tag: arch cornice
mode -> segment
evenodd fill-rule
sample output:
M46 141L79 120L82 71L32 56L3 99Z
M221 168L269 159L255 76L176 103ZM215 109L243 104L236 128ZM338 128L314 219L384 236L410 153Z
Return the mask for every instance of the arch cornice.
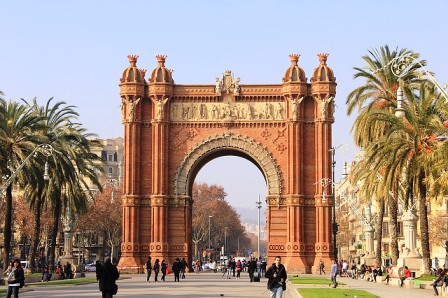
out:
M203 140L187 152L176 172L174 180L174 193L176 197L189 196L188 189L189 181L194 169L200 162L204 158L216 150L225 149L233 149L245 153L255 161L262 171L267 183L268 188L267 193L270 195L280 196L282 187L282 178L277 164L275 160L265 147L258 142L247 137L226 132L220 135L215 135Z

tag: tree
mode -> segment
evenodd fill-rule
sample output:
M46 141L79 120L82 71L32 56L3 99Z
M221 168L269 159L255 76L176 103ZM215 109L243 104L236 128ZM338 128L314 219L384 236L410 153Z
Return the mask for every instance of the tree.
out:
M117 253L116 249L121 242L122 228L122 214L121 203L122 189L121 185L116 187L115 185L107 184L102 191L95 196L94 200L91 200L88 205L88 211L78 219L75 232L88 235L94 230L97 236L103 236L111 252L111 256L117 258Z
M349 94L346 102L348 106L346 114L351 115L357 109L359 114L355 121L352 130L354 134L354 140L356 145L362 148L366 148L367 155L370 155L369 149L373 150L376 148L373 144L389 130L389 123L375 120L375 111L382 111L392 116L397 106L396 101L396 92L399 85L398 78L391 68L392 64L400 57L409 56L417 60L420 55L406 49L391 51L387 45L378 49L371 49L368 56L363 56L364 61L367 62L367 66L360 68L355 68L356 72L354 78L362 78L366 80L365 84L355 89ZM398 211L396 198L398 198L398 181L383 180L390 183L381 183L386 189L380 190L375 194L384 194L375 198L378 200L386 200L388 204L390 213L390 218L392 263L395 265L399 255L397 235L397 219ZM420 61L420 63L414 64L403 73L401 75L401 80L405 82L409 86L414 86L422 83L420 67L426 65L426 61ZM360 165L358 179L364 175L364 180L362 184L365 189L371 188L373 184L377 184L378 180L376 176L381 170L387 169L387 167L377 168L373 175L365 176L366 171L371 171L371 168L377 166L376 160L370 160L364 168ZM367 190L363 192L367 195ZM390 195L391 190L394 195Z
M218 244L223 245L226 241L225 234L228 240L227 251L237 251L238 243L235 239L239 239L239 244L243 247L247 247L250 242L246 235L238 214L225 200L226 194L222 186L214 185L209 186L207 183L195 183L193 186L192 197L194 201L193 209L192 240L195 247L195 256L198 256L200 250L204 248L208 247L208 224L209 216L213 216L211 219L212 223L210 227L211 242L210 247L216 248Z
M378 112L371 113L376 122L385 122L390 128L369 148L370 160L378 160L377 165L386 169L386 181L398 181L404 192L403 198L405 209L418 202L420 225L420 235L422 255L426 273L430 273L431 265L429 243L429 233L427 211L427 204L433 196L429 190L432 183L441 174L436 170L434 154L437 149L438 136L447 136L448 130L443 124L448 115L445 105L435 87L431 83L427 82L421 84L418 89L414 86L404 85L407 102L406 110L404 119L399 119L390 113ZM446 169L448 163L444 162Z
M2 162L0 165L0 174L10 177L15 174L23 174L28 172L20 170L19 173L15 171L42 141L42 137L35 133L43 127L42 118L33 113L27 106L11 101L7 102L0 98L0 153ZM6 190L5 218L4 225L4 255L3 257L5 261L9 260L10 256L11 233L12 225L12 201L13 203L12 192L14 183L11 183ZM36 153L41 159L42 155L37 152ZM30 163L24 166L28 167ZM26 178L26 175L21 176Z
M30 205L34 209L35 221L35 230L33 236L30 255L30 268L34 269L34 262L40 235L40 215L43 207L50 208L53 212L54 217L50 255L50 268L54 267L55 248L57 235L62 211L71 208L75 213L80 214L86 211L87 194L82 189L86 189L89 181L101 188L96 174L102 172L100 157L90 152L91 147L97 143L88 139L95 136L87 133L76 121L78 115L73 106L66 105L63 101L53 103L53 97L49 99L44 106L40 106L35 98L29 103L22 99L27 105L30 111L43 120L44 126L39 133L52 147L55 151L45 160L49 164L50 176L50 181L46 184L41 175L33 175L30 179L34 178L33 183L27 184L27 192ZM41 174L43 168L35 166Z

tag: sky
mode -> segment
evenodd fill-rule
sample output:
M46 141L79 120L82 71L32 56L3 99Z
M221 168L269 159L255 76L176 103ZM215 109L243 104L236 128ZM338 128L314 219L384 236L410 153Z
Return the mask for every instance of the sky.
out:
M137 66L148 70L147 76L157 65L155 56L159 54L167 55L166 66L174 70L173 77L176 84L214 84L214 79L228 69L241 79L241 84L280 84L285 71L290 66L289 53L301 54L299 65L310 79L314 68L318 66L317 53L329 53L327 64L334 70L337 84L335 122L333 126L333 147L343 146L336 150L335 180L339 181L344 161L350 162L356 155L357 150L353 145L351 129L355 116L348 117L345 104L347 95L365 81L353 79L354 67L365 67L362 57L367 55L369 50L387 45L392 49L406 48L420 53L428 62L426 69L433 72L437 81L443 85L448 83L448 64L446 60L448 45L446 20L448 12L448 0L405 1L373 0L268 1L242 0L214 1L210 0L144 1L85 0L25 1L0 1L0 88L6 100L30 100L35 97L43 104L51 97L77 107L80 121L89 132L97 134L101 138L111 138L123 135L120 113L119 78L128 64L127 54L140 55ZM260 171L248 161L237 157L222 157L208 163L198 174L196 181L222 185L232 206L244 213L257 214L256 202L260 194L265 208L266 184Z

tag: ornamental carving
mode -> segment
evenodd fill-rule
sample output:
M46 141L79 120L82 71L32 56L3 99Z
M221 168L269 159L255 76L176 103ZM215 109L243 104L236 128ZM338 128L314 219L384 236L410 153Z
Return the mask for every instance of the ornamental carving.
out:
M262 103L258 102L229 102L224 103L222 102L216 102L212 103L206 102L197 103L193 102L185 103L172 103L170 107L170 112L171 122L199 122L203 121L212 122L216 122L226 120L253 121L281 121L285 119L285 102L266 102Z
M282 186L282 180L280 172L274 159L268 151L257 142L247 137L239 135L234 135L230 133L224 133L224 134L214 136L204 140L186 154L179 167L176 173L174 183L174 192L176 196L181 195L189 196L188 189L189 179L192 179L191 173L194 168L200 161L204 157L211 152L220 149L226 149L233 148L245 153L255 160L255 161L261 168L266 179L268 187L268 195L280 195Z

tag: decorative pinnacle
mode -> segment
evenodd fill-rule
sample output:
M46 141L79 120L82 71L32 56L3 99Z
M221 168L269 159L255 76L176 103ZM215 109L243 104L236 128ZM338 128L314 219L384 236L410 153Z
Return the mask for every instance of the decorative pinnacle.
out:
M136 66L136 63L139 57L138 55L128 55L127 58L128 56L128 60L131 65L132 66Z
M291 61L293 65L297 65L299 58L300 58L300 54L290 54L289 56Z
M327 53L320 53L316 56L318 56L320 62L325 65L327 60L327 57L330 55Z
M156 55L156 58L159 64L159 66L164 67L164 64L167 57L166 55Z

